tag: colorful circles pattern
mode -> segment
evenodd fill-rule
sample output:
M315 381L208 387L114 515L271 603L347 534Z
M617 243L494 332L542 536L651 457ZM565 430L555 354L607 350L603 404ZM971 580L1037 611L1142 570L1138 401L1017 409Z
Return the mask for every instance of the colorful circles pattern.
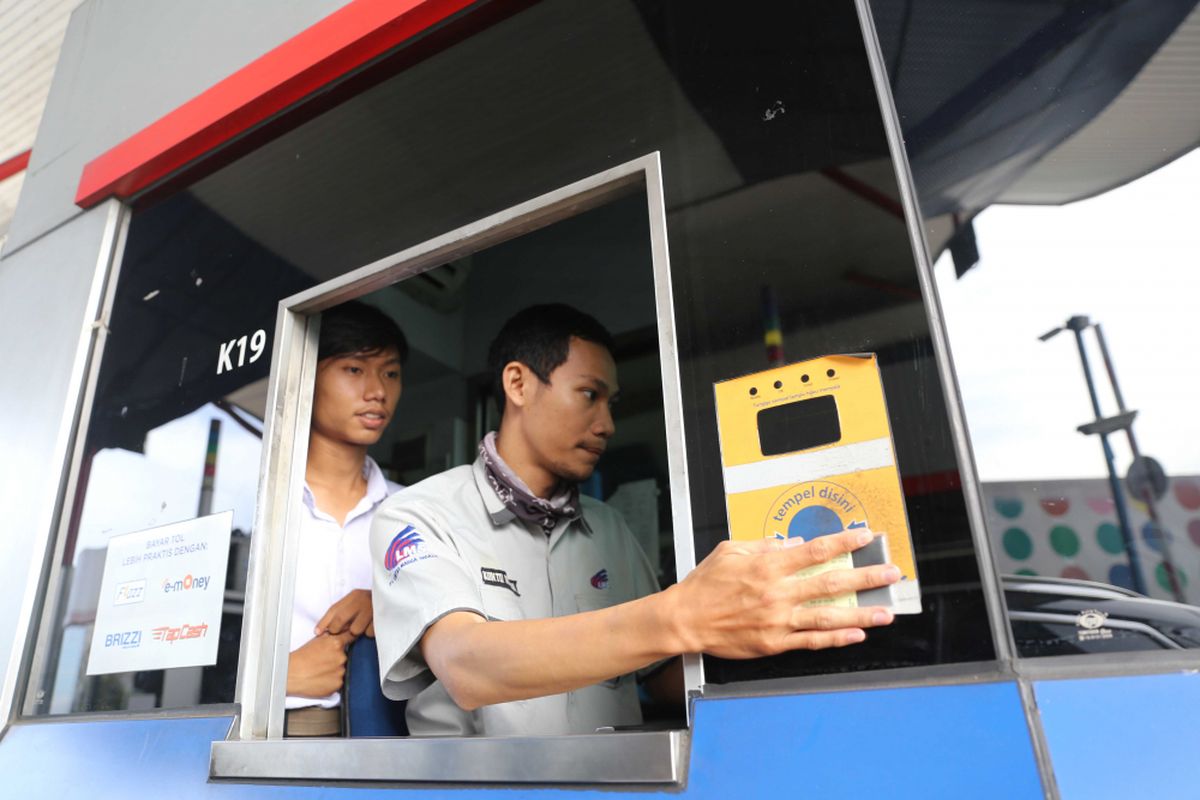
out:
M1097 528L1096 533L1097 542L1101 549L1110 554L1116 555L1124 552L1124 542L1119 528L1115 525L1108 522L1100 524Z
M1014 519L1020 516L1023 510L1023 504L1019 499L1011 498L996 498L993 504L998 513L1003 517L1007 519Z
M1070 509L1070 503L1066 498L1060 497L1053 497L1040 500L1040 504L1042 508L1048 515L1056 517L1065 515Z
M1050 540L1053 550L1059 555L1065 558L1074 557L1080 550L1080 544L1079 537L1072 528L1064 525L1057 525L1050 530Z
M1165 563L1160 562L1155 569L1155 577L1157 582L1160 587L1167 591L1171 591L1171 582L1168 573L1168 569ZM1181 570L1177 569L1175 571L1181 588L1186 587L1188 583L1187 574Z
M1194 511L1200 509L1200 485L1193 481L1177 479L1173 481L1173 491L1176 499L1181 506L1190 511Z
M1157 553L1162 553L1164 546L1164 539L1169 544L1173 542L1174 538L1169 531L1152 522L1146 522L1141 529L1141 533L1143 540L1150 549Z
M1012 527L1006 530L1003 536L1003 545L1006 553L1015 560L1024 560L1029 558L1033 551L1033 542L1027 533L1021 528Z
M1111 566L1108 575L1108 582L1114 585L1130 589L1134 589L1131 571L1127 564L1118 563Z

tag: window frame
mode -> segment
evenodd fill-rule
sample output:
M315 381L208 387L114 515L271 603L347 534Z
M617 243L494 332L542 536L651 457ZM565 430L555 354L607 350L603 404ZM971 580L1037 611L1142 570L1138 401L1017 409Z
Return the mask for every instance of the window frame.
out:
M235 703L242 709L226 740L212 743L210 773L217 779L373 780L421 782L681 784L689 736L687 730L609 732L561 737L508 737L284 740L285 699L292 603L277 600L294 596L300 509L315 376L321 311L633 193L646 192L657 319L677 571L681 578L695 566L666 230L666 215L659 152L653 152L511 207L381 259L282 300L278 310L272 357L258 497L251 548ZM701 658L685 656L685 684L688 697L699 693L703 684Z
M4 703L9 721L41 719L55 720L60 718L136 712L74 712L65 716L34 711L38 689L35 682L46 675L51 656L56 663L61 654L61 639L52 637L58 621L47 611L53 611L65 588L62 562L72 518L74 514L91 414L108 335L124 255L133 214L130 206L111 200L104 210L105 220L94 273L92 300L89 304L89 316L94 318L84 323L91 339L87 349L87 360L81 371L81 385L73 416L63 421L70 431L70 438L60 480L59 501L44 539L34 550L43 560L37 576L26 588L26 607L33 608L25 632L25 643L13 683L3 688L11 701ZM163 709L155 709L148 713L161 713Z

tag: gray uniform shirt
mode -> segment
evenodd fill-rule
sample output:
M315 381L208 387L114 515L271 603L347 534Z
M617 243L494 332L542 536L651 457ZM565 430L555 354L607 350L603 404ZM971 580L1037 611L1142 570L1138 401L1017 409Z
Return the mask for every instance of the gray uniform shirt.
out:
M418 644L427 628L449 612L470 611L492 620L537 619L599 609L648 595L659 589L651 567L619 513L600 502L583 496L581 521L559 524L548 537L537 526L527 525L506 509L488 482L480 460L427 479L387 499L376 512L371 530L374 614L384 695L394 699L408 699L407 718L412 735L550 735L593 732L598 727L642 723L635 676L631 675L568 693L483 707L472 712L461 710L423 662Z

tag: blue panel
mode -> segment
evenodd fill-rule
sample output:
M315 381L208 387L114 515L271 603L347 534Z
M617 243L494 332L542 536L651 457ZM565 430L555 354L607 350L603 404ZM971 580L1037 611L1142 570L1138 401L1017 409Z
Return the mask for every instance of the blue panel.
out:
M1013 684L986 684L764 698L712 700L698 702L688 785L682 796L720 799L878 797L890 800L937 797L1041 798L1041 792L1018 694ZM364 800L398 796L391 789L218 783L207 783L210 742L224 738L230 722L228 718L51 722L14 726L0 741L0 766L5 796L116 798L171 796L193 798L350 798ZM431 789L426 787L403 793L406 798L511 798L529 789ZM539 797L612 799L613 791L551 789L535 791ZM662 790L637 796L680 797L679 791Z
M875 797L891 800L953 797L1018 799L1043 797L1025 717L1015 683L899 689L744 700L707 701L698 705L689 786L697 796L729 799Z
M1200 739L1200 675L1176 674L1038 682L1035 691L1056 778L1064 800L1115 798L1195 798L1200 796L1200 761L1197 757L1197 743Z

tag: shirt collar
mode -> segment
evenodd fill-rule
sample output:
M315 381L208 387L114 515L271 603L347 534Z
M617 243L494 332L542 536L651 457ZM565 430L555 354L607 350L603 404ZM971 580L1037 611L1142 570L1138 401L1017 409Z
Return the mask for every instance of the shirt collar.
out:
M364 461L362 473L367 482L367 487L364 496L346 518L346 524L356 517L373 509L390 495L387 481L378 465L371 457L367 456ZM302 495L302 501L313 516L328 517L316 507L314 497L309 486L305 480Z
M485 508L494 527L499 527L515 520L516 516L501 500L487 479L486 471L481 458L477 457L472 465L472 472L476 487L479 492ZM580 516L578 521L582 530L589 535L593 532L587 521L581 501Z

